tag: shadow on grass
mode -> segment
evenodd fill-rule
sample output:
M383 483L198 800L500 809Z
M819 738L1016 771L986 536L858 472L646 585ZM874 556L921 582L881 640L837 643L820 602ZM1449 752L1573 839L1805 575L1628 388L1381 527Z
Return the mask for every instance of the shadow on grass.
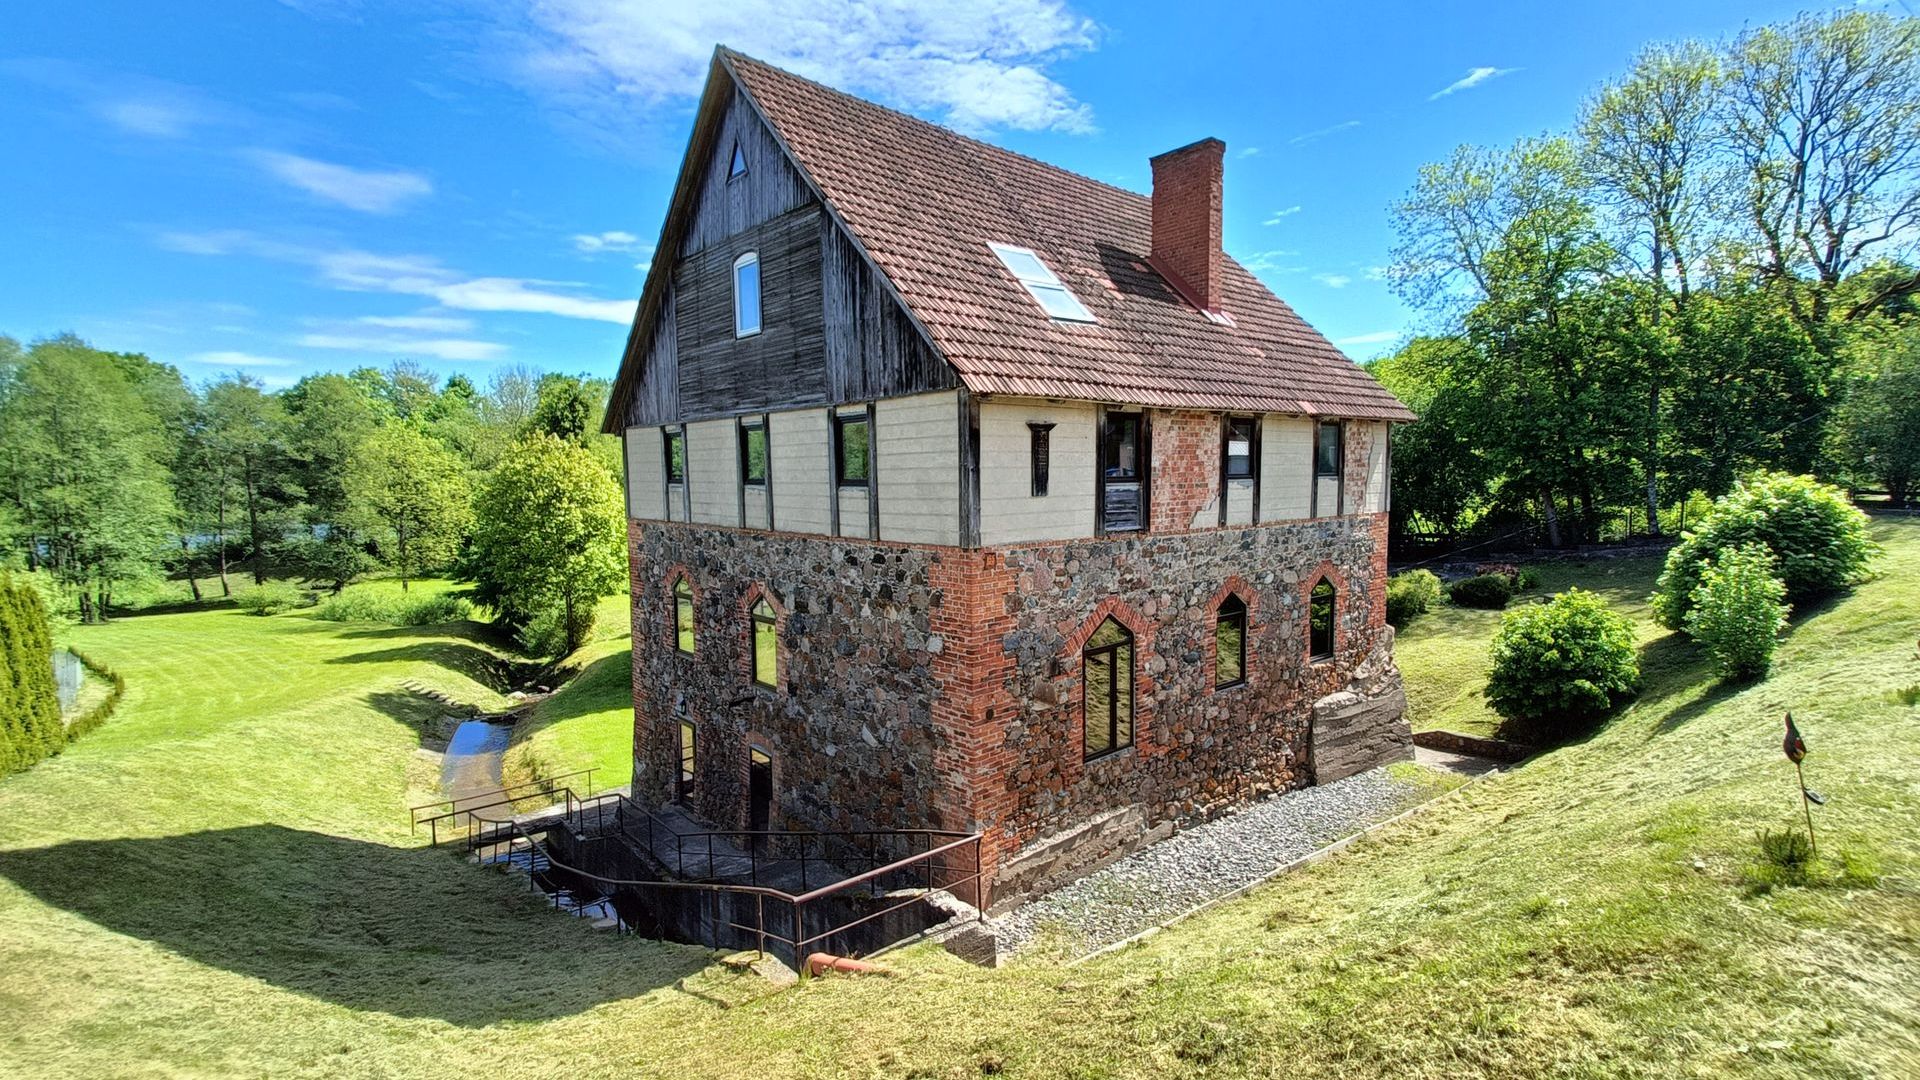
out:
M255 825L167 837L69 842L48 847L0 852L0 874L45 902L80 915L112 931L158 944L180 956L356 1010L439 1020L464 1027L554 1019L667 985L706 967L705 952L595 933L582 924L542 909L534 897L505 894L478 871L435 851L396 848L275 825Z

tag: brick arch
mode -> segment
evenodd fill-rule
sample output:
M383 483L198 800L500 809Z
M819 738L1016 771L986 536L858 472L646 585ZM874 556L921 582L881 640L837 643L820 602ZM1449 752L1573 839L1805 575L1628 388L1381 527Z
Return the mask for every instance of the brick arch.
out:
M744 592L737 608L742 646L742 670L750 689L786 696L788 677L791 673L791 654L787 640L789 617L789 610L773 589L761 582L754 582ZM775 617L776 665L775 686L770 688L753 680L754 649L752 608L763 597L773 609Z
M1110 597L1101 602L1068 639L1057 657L1060 671L1072 680L1072 692L1066 697L1070 710L1070 759L1062 770L1070 780L1083 775L1089 765L1085 757L1085 690L1080 656L1087 642L1109 616L1133 634L1133 750L1138 756L1157 752L1151 739L1154 731L1152 702L1155 685L1151 672L1155 624L1118 597ZM1101 760L1105 761L1124 757L1117 753Z
M1214 674L1217 669L1217 640L1215 626L1220 608L1229 597L1239 599L1246 611L1246 631L1243 649L1246 659L1241 681L1228 689L1233 690L1251 686L1256 682L1254 658L1256 631L1259 627L1259 593L1238 574L1228 577L1205 604L1202 636L1205 670L1205 693L1210 694L1219 691Z
M1346 575L1330 561L1322 561L1313 571L1302 579L1300 595L1302 606L1302 627L1305 631L1301 644L1302 653L1309 667L1336 662L1340 654L1343 638L1341 616L1350 603L1352 590ZM1312 650L1311 620L1312 590L1323 580L1328 580L1334 585L1335 591L1332 627L1332 658L1314 658Z

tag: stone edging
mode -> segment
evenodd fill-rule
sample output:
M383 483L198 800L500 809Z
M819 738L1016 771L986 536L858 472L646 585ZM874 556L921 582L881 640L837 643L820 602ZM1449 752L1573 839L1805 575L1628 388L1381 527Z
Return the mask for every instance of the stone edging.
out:
M1067 963L1065 967L1075 967L1101 956L1135 944L1228 901L1237 899L1285 874L1338 854L1362 838L1437 805L1489 778L1502 775L1504 770L1494 769L1453 789L1280 866L1247 883L1219 896L1210 899L1119 941L1098 948Z
M1461 753L1488 758L1508 763L1515 763L1537 752L1536 747L1507 740L1471 735L1441 729L1413 732L1412 739L1415 745L1427 748Z

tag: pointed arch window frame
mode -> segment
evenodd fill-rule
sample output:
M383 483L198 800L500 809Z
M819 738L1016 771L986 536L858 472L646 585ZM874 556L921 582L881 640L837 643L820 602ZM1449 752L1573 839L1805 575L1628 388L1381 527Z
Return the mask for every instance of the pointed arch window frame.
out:
M1134 631L1109 613L1103 618L1081 648L1083 761L1092 761L1130 748L1134 745L1138 727L1138 709L1136 679L1138 642ZM1109 672L1109 684L1104 699L1104 716L1097 716L1093 677L1100 664ZM1096 723L1102 724L1100 740L1095 740ZM1118 634L1109 634L1109 627Z
M1308 658L1310 663L1324 663L1333 660L1337 650L1340 586L1331 574L1319 574L1307 593Z

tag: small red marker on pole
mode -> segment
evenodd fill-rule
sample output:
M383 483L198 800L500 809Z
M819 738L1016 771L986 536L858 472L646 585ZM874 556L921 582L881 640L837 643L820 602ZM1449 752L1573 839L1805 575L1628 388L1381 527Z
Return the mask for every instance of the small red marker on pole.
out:
M1811 797L1805 785L1802 762L1808 751L1789 711L1785 719L1785 735L1782 746L1785 754L1795 765L1809 836L1810 853L1817 858L1817 845L1811 813Z

